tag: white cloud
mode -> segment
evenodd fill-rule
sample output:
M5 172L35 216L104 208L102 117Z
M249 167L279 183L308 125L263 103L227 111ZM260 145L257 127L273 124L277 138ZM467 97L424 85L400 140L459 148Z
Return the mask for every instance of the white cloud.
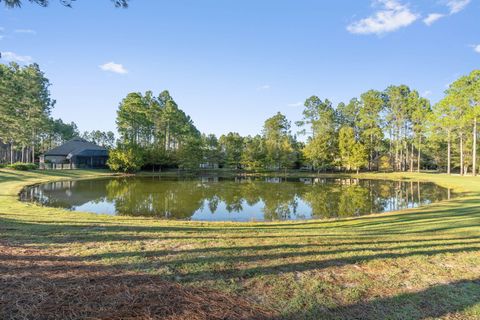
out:
M299 107L303 105L305 103L299 102L294 103L288 104L289 107Z
M2 52L1 54L1 58L9 62L14 62L23 63L27 64L32 62L33 60L31 56L24 56L16 54L17 53L6 51L8 52Z
M127 71L122 64L118 64L112 61L99 66L103 71L114 72L112 73L124 74L128 73L128 69Z
M31 29L18 29L14 30L15 33L19 33L28 34L35 35L36 33L36 31Z
M258 86L258 90L267 90L271 89L271 86L268 84L264 84L266 85L263 85L259 87Z
M440 19L441 19L449 15L453 15L458 13L465 9L467 5L472 1L470 0L447 0L446 5L449 9L449 14L433 13L429 14L423 21L427 26L431 25Z
M434 23L440 19L445 17L445 15L444 14L436 13L432 13L428 15L423 21L427 26L431 26Z
M478 45L474 45L472 46L475 52L480 53L480 44Z
M467 5L472 1L470 0L450 0L447 2L447 6L450 10L450 14L454 14L459 12L465 9Z
M432 95L432 91L428 90L424 91L426 92L423 92L422 96L424 97L428 97Z
M411 11L408 5L403 4L396 0L377 0L373 3L381 7L381 8L371 16L352 23L347 28L348 31L354 34L376 34L378 35L398 30L399 29L408 26L417 20L420 16Z

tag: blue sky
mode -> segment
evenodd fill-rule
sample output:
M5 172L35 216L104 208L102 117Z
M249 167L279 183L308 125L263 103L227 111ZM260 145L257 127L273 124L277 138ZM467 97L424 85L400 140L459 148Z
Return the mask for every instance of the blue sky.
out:
M131 0L129 9L115 9L109 0L77 0L70 9L61 6L57 0L52 0L49 8L43 8L26 2L21 9L7 9L0 3L0 49L3 57L1 61L38 62L52 83L51 92L57 103L53 115L68 121L75 121L81 130L115 130L115 113L121 99L130 92L151 90L157 93L167 88L183 110L189 114L202 132L220 134L233 131L246 135L260 132L264 120L280 110L293 122L301 119L302 102L312 94L337 102L348 100L371 88L382 90L390 84L407 84L434 101L440 99L447 85L457 77L479 67L480 49L480 0L433 0L415 1L393 0L338 0L334 1L304 0Z

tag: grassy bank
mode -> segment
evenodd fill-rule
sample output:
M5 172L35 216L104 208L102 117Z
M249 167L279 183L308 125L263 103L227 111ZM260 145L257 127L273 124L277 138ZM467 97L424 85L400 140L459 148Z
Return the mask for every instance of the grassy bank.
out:
M363 174L365 178L400 178L431 181L466 193L460 198L435 204L423 208L343 220L260 223L211 223L164 221L142 218L100 216L20 203L17 195L23 186L50 180L95 177L109 173L86 171L41 172L17 172L0 169L0 241L6 253L0 261L4 282L0 292L6 292L6 285L16 287L10 279L34 266L43 280L59 277L58 273L48 273L53 269L69 275L81 265L87 269L97 268L104 278L115 273L115 282L131 281L133 275L181 286L182 290L210 290L245 303L252 308L263 307L268 310L261 318L281 319L480 319L480 178L452 176L437 174ZM34 312L26 307L21 311L12 308L6 294L0 293L0 319L3 312ZM217 310L202 311L200 319L217 318ZM140 290L137 294L136 303L145 297ZM43 262L64 264L45 267ZM160 298L149 302L163 303ZM243 313L243 319L254 318ZM88 273L87 279L98 277ZM214 301L229 301L222 297Z

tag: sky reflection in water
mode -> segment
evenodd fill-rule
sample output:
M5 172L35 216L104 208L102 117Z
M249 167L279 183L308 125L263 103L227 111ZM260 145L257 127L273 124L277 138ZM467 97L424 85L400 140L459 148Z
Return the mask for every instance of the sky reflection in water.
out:
M47 206L65 208L71 210L113 215L146 216L164 219L174 219L212 221L259 221L315 219L349 217L416 207L451 197L450 190L428 183L405 181L309 178L293 178L289 179L273 177L251 178L239 177L235 178L205 177L194 178L131 177L59 182L54 182L28 188L22 192L21 197L23 201L35 202Z

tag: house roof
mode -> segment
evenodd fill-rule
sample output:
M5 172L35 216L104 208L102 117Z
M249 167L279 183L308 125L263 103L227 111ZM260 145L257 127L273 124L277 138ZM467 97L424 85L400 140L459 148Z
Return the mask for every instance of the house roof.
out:
M82 156L107 156L108 152L106 148L102 147L78 137L76 137L59 146L48 151L43 155L48 156L64 156L70 158L77 155Z

